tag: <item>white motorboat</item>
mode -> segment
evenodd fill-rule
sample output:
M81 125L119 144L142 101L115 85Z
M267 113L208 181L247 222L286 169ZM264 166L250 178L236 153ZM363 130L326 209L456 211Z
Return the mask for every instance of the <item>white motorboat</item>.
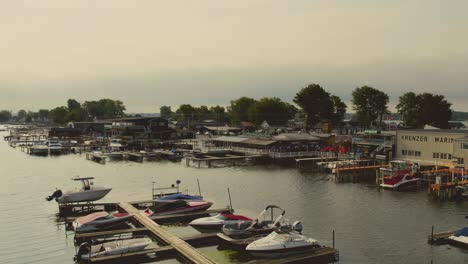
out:
M118 213L120 212L109 213L104 211L102 212L97 212L81 217L77 218L72 224L73 228L76 232L89 232L100 231L114 228L119 226L125 223L131 219L135 215L127 213ZM149 208L143 211L146 215L151 216L153 213Z
M109 157L114 158L122 158L122 154L123 146L120 139L111 139L109 143Z
M82 188L73 190L66 191L64 193L60 190L55 191L52 195L47 197L46 200L50 201L54 199L59 203L87 202L95 201L100 199L107 195L113 188L108 188L104 187L94 186L92 181L93 177L86 177L84 178L74 178L71 180L78 181L82 181Z
M280 228L284 225L288 225L290 227L289 223L285 223L279 222L282 220L285 213L285 210L275 205L269 205L259 214L256 220L252 221L245 221L239 222L232 224L227 224L223 226L222 230L224 234L230 237L245 237L252 236L260 234L267 234L271 232L276 228ZM275 220L274 216L277 209L281 212ZM269 216L272 217L268 219L266 216L266 212L270 212Z
M246 251L256 257L263 257L270 258L295 254L311 252L318 248L321 248L317 241L311 238L308 238L298 233L294 232L280 233L273 231L272 233L265 237L255 241L251 243L246 247Z
M250 221L254 221L247 217L241 215L227 214L218 214L218 215L196 219L189 223L189 225L201 232L220 231L224 225L229 224L236 224L241 222Z
M129 239L107 242L102 244L92 245L85 243L81 244L79 248L76 256L76 260L91 260L92 258L99 257L117 255L121 255L127 253L135 252L144 250L148 248L153 242L150 238L135 238L133 239Z
M48 147L50 155L51 154L61 154L63 149L63 147L61 143L57 140L53 139L51 139L47 141L46 144Z

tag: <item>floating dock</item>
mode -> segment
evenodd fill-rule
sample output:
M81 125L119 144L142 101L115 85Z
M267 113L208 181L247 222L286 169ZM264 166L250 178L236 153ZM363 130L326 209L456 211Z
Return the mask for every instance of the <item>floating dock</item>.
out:
M200 252L191 246L186 242L180 238L170 233L162 228L156 223L148 217L145 213L140 211L129 203L125 202L119 203L119 207L125 212L134 214L134 220L138 222L142 226L146 227L151 233L154 236L162 243L168 246L170 246L176 250L180 258L189 263L198 264L205 264L216 263Z

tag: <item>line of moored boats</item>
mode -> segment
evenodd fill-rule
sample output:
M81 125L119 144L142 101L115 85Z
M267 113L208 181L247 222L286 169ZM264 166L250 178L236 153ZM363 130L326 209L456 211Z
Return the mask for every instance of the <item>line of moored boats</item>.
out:
M195 219L188 224L200 232L217 232L223 246L238 250L246 251L255 257L274 257L302 253L311 253L322 246L315 240L302 235L302 223L296 220L292 225L285 217L285 210L275 205L267 205L256 218L230 213L222 213L212 216ZM141 211L149 217L154 216L206 211L214 203L206 201L200 196L184 194L180 192L156 198L151 202L151 206ZM88 260L96 257L118 255L125 253L142 251L154 247L153 241L148 238L131 238L123 240L111 241L95 245L83 243L79 246L76 258L80 260ZM129 213L111 212L100 211L76 218L70 226L76 233L105 231L119 228L128 223L135 216ZM93 186L92 177L72 179L82 183L82 187L72 190L65 191L57 190L45 199L49 201L55 200L59 203L88 203L101 199L113 189L106 187Z

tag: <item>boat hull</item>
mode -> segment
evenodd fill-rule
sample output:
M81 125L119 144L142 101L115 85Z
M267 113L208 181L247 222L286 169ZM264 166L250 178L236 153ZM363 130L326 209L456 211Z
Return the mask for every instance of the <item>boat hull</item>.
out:
M127 253L135 252L143 250L147 247L152 243L151 239L146 238L140 239L132 239L120 241L116 241L104 243L99 245L95 245L91 246L91 249L89 253L80 254L79 257L83 260L90 260L91 258L100 257L106 256L119 255ZM104 248L106 250L100 250Z
M391 185L392 184L386 184L384 183L379 186L386 189L390 189L399 191L412 190L416 189L418 185L419 179L414 179L407 181L403 182L399 182L395 184Z
M81 191L62 194L64 195L58 198L57 197L57 202L62 203L84 202L89 202L98 200L102 198L108 194L112 189L110 188L103 188L101 189L95 189L87 191Z
M155 215L167 215L184 213L193 212L198 212L205 211L209 208L211 207L212 203L205 203L200 205L194 206L184 207L166 211L159 212L155 212Z

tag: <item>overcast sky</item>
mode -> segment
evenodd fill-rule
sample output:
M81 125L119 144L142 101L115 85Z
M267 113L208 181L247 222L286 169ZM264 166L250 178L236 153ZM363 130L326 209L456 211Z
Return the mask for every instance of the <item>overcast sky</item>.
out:
M160 105L176 106L183 103L215 105L227 105L230 100L243 96L259 97L274 96L290 101L298 90L310 83L319 83L327 90L349 102L351 90L360 85L371 85L390 94L393 105L397 103L398 96L406 91L442 93L453 103L454 109L468 111L468 0L379 0L277 0L235 0L151 1L85 0L76 1L58 0L25 1L15 0L0 0L0 109L18 110L22 108L33 110L63 105L69 97L80 101L104 98L123 100L129 112L157 112Z

